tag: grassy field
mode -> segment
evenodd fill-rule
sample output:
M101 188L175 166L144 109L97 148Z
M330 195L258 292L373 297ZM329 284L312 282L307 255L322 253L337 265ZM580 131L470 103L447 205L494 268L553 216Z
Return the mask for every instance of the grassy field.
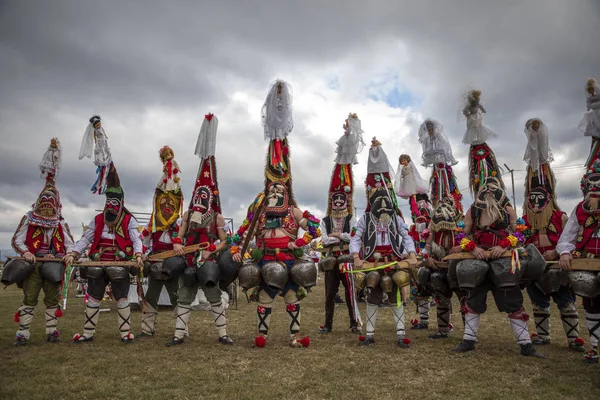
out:
M255 333L255 303L249 305L240 293L239 309L228 311L229 333L236 343L231 348L218 345L210 313L199 311L193 313L189 330L192 336L184 345L173 348L164 347L173 332L174 322L170 311L160 312L157 336L127 346L119 341L114 302L108 302L112 312L101 314L95 342L75 346L68 341L75 332L81 332L84 319L82 300L72 297L59 325L64 343L46 344L43 326L43 308L36 309L30 345L21 349L11 346L16 326L12 318L21 301L21 292L13 285L0 293L0 399L296 399L600 399L600 367L583 365L581 354L568 351L558 316L554 309L552 318L553 344L539 349L548 359L533 359L521 357L505 315L490 310L483 316L479 345L475 352L457 355L450 352L462 336L460 317L454 316L455 331L448 340L428 340L426 331L409 332L414 345L408 350L397 348L390 309L380 309L375 347L363 348L357 346L358 338L347 331L348 323L344 305L337 306L334 333L324 336L315 332L323 320L323 286L317 286L303 303L302 333L310 335L312 343L308 349L292 349L288 347L287 318L281 298L276 301L268 346L263 349L251 348ZM134 312L134 333L139 332L139 312ZM407 321L416 316L415 307L410 305ZM583 313L581 309L581 322L584 327ZM587 340L587 330L581 335Z

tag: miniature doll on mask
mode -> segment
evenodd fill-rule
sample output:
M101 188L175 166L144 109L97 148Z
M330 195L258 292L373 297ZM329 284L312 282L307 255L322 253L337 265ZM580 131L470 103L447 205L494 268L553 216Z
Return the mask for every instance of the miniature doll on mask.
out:
M104 193L107 183L106 179L108 174L108 168L112 162L111 152L108 145L107 136L102 125L101 117L97 115L90 118L89 123L86 129L80 150L79 157L80 160L85 157L90 158L94 155L94 163L97 167L97 178L91 189L92 192L100 195Z
M60 141L56 138L52 138L49 146L47 150L44 155L39 167L41 171L41 177L47 179L51 178L56 176L61 165L61 150Z
M410 156L406 154L402 154L399 158L399 165L397 170L394 184L397 189L396 194L402 198L406 199L413 195L421 193L427 193L428 189L428 182L422 178L418 170L412 161Z
M443 125L439 122L433 119L427 118L421 125L419 129L419 142L422 146L422 166L426 167L438 164L451 165L455 165L458 163L453 156L450 143L444 132Z
M480 101L481 91L477 90L472 90L467 93L464 107L462 111L467 121L467 129L462 140L464 144L473 145L485 143L490 138L494 138L498 136L498 134L488 127L483 124L483 113L487 113Z
M579 129L584 132L585 136L591 136L595 138L600 138L600 87L595 79L593 77L587 81L586 89L588 96L586 103L587 110L578 126Z

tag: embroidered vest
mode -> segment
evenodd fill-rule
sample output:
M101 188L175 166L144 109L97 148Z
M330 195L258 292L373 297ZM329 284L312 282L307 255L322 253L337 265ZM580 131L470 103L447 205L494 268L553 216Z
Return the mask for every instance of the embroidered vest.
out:
M369 259L372 256L376 249L377 237L377 221L371 212L364 214L362 218L365 218L366 226L362 236L363 250L363 260ZM389 241L393 252L399 259L402 255L403 249L402 238L399 232L399 228L397 225L397 220L394 215L388 226L388 233Z
M129 257L133 257L133 243L129 235L128 228L132 217L134 216L124 211L120 219L116 224L114 230L115 238L114 242L120 250L124 252ZM91 255L98 252L105 244L100 242L102 233L104 229L104 218L103 214L98 214L95 218L95 228L93 241L90 247L89 254Z
M532 232L530 237L526 239L525 244L533 244L537 246L540 251L544 251L553 249L557 244L561 234L563 230L562 221L562 217L565 213L559 210L555 210L551 216L550 220L545 233L552 246L541 247L539 244L539 232L532 229L527 219L527 215L524 215L523 218L527 227Z
M36 226L29 224L25 240L25 244L31 253L35 254L39 252L43 252L46 254L50 253L55 254L65 254L64 235L61 223L55 228L47 228ZM45 243L45 232L50 229L53 231L50 243Z

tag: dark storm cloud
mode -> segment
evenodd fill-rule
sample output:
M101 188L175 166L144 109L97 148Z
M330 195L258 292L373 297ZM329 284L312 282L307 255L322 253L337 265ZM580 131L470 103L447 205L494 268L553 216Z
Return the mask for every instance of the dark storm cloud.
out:
M460 143L466 123L457 117L462 93L471 85L482 89L486 123L501 135L490 143L500 162L522 171L525 140L522 127L528 118L540 117L548 124L553 152L566 165L583 163L590 144L576 128L585 108L584 83L589 76L600 77L597 27L600 21L600 6L594 1L537 1L383 2L344 1L176 2L142 1L4 1L0 7L0 129L3 145L0 151L0 199L3 205L1 231L15 224L43 186L36 168L51 136L60 136L64 148L63 167L58 182L66 211L86 221L103 203L104 197L90 195L89 188L95 177L91 160L76 161L87 119L95 112L104 117L114 158L126 193L128 207L147 211L161 169L156 152L164 143L172 145L182 169L184 193L188 200L199 161L191 152L204 113L210 110L221 117L217 158L224 213L240 219L246 206L262 188L265 145L259 120L260 106L270 83L276 77L293 80L295 100L328 74L335 77L339 99L355 106L334 117L342 121L347 111L357 111L361 117L367 143L374 134L385 137L384 146L394 166L400 150L409 151L418 160L416 133L422 117L434 117L444 124L460 163L456 168L460 187L466 187L466 146ZM306 124L323 110L307 107L294 111L296 126L291 136L295 194L299 204L324 210L334 155L334 134ZM397 124L375 132L373 117L360 111L371 108L365 87L374 75L393 70L404 90L418 101L418 108L404 114ZM560 204L567 209L579 198L577 173L557 174ZM355 204L364 207L362 181L366 169L366 148L355 171ZM515 176L518 206L522 203L523 174ZM7 243L5 234L0 237L0 247Z

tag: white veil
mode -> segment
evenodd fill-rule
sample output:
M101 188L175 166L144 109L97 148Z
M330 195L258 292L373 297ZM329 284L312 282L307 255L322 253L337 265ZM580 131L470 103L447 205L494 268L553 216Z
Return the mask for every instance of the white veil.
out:
M409 175L403 176L402 172L405 167L401 164L398 165L394 179L394 186L397 195L405 199L415 194L426 194L429 189L428 181L422 178L414 162L411 160L407 167L411 170Z
M361 128L361 120L354 114L350 114L347 119L348 125L343 136L336 142L337 147L336 151L337 155L335 159L336 163L341 165L346 164L358 164L358 160L356 156L364 149L365 145L362 136L363 132Z
M262 119L262 123L264 130L265 139L270 140L278 139L282 140L293 130L292 105L292 90L290 86L287 82L278 79L272 84L264 104L261 111ZM277 93L280 86L281 88L280 94Z
M208 114L203 121L198 137L194 152L201 160L215 155L216 145L216 137L218 125L218 118L213 114Z
M94 153L94 125L90 122L87 127L83 138L80 150L79 156L79 160L83 159L84 157L91 158Z
M455 159L452 153L452 148L448 138L444 132L443 124L433 119L428 118L420 125L418 137L422 147L422 165L426 167L440 163L451 165L455 165L458 163ZM433 134L430 135L427 126L428 123L433 124Z
M527 121L524 131L528 141L523 160L530 166L533 171L538 171L542 164L554 161L553 155L549 145L547 127L540 119L534 118ZM539 128L536 133L532 128L533 121L539 121Z

